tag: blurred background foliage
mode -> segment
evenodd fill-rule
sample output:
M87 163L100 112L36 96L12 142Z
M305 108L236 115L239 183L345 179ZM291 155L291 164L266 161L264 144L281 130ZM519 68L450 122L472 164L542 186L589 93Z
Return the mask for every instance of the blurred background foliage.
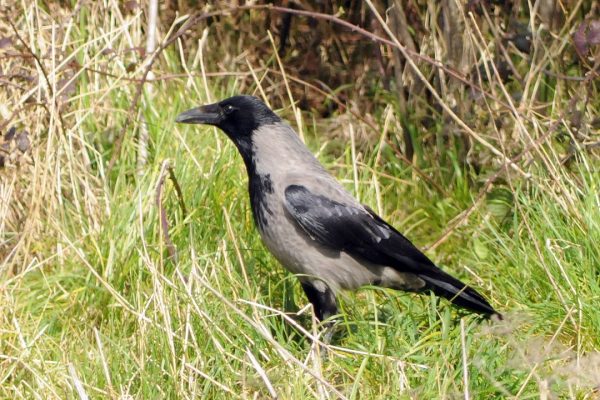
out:
M205 44L212 75L234 76L240 92L254 91L255 80L248 67L271 73L263 77L266 94L276 109L289 105L291 95L298 108L318 118L346 114L346 108L368 127L357 133L359 141L371 145L380 138L377 125L388 107L393 108L394 118L388 135L407 161L428 164L427 160L440 160L446 169L454 162L475 172L493 163L494 154L473 148L474 139L464 125L483 136L492 136L493 146L513 156L527 147L526 129L535 141L537 128L525 115L533 113L551 129L553 143L561 149L564 164L570 163L577 152L597 149L600 120L597 113L600 21L598 2L575 0L561 1L547 0L535 2L533 9L524 1L471 0L464 2L449 0L436 2L420 0L372 1L281 1L277 2L199 1L168 0L159 4L158 36L163 37L184 23L177 17L187 14L216 14L202 20L179 39L190 56L207 28L209 33ZM143 45L132 46L121 50L103 49L106 64L118 57L127 63L127 71L134 73L148 56ZM99 6L86 1L74 2L63 1L43 3L50 10L63 7L65 17L76 12L102 12ZM26 54L17 70L3 73L6 81L37 79L26 72L19 72L19 68L34 67L35 60ZM63 97L74 90L76 81L68 80L81 65L73 61L63 69ZM147 11L141 2L131 0L118 3L124 19ZM5 24L2 35L4 49L13 46L20 54L27 53ZM321 132L333 137L344 136L343 124L332 123ZM289 85L283 85L273 46L290 79ZM401 44L414 63L414 68L398 48L387 44L394 40ZM564 127L550 127L558 118L567 121L572 132L566 132ZM383 27L373 11L377 11L388 25ZM457 153L456 161L449 159L447 149ZM5 130L11 125L8 118L2 125ZM557 104L557 93L561 94L561 104ZM347 24L362 28L360 33Z
M477 168L490 161L483 155L470 153L473 139L458 125L408 64L398 49L381 43L377 38L390 40L389 32L406 48L425 78L453 113L476 131L485 134L498 133L509 150L522 150L526 142L515 137L515 119L506 116L512 112L511 105L518 110L530 109L543 118L566 118L577 135L570 137L559 129L553 137L565 144L565 158L570 159L575 148L585 149L596 144L598 138L589 136L600 128L600 118L588 108L598 97L597 91L600 24L598 3L590 1L537 1L532 11L526 2L473 0L462 2L453 0L443 1L373 1L374 6L390 27L387 33L365 1L284 1L271 3L277 6L313 13L316 17L291 14L281 10L250 9L212 18L206 22L212 33L207 46L221 71L246 70L247 64L268 68L272 66L273 49L268 42L267 31L271 31L287 74L297 79L290 88L299 108L323 117L342 112L348 107L365 120L378 118L387 105L392 106L399 123L390 134L397 137L407 158L412 161L416 147L428 149L433 159L444 158L444 148L459 149L459 161ZM165 31L180 13L216 10L223 7L224 2L194 2L170 1L163 4L162 20ZM281 107L289 103L284 85L280 85L275 74L268 83L267 90L274 106ZM325 18L321 15L331 15L368 31L369 36ZM555 105L555 93L564 92L569 103L558 109ZM196 43L203 32L199 29L185 36L188 43ZM232 2L227 4L234 9L244 4ZM248 86L254 84L252 76L245 77ZM378 133L370 131L366 137L377 138ZM531 94L531 84L537 87Z

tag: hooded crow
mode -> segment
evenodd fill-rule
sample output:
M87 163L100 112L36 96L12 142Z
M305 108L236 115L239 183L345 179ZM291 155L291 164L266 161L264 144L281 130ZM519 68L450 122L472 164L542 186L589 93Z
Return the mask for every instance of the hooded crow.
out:
M397 230L386 222L367 206L360 203L325 169L302 142L292 128L256 97L243 95L229 98L217 103L203 106L186 111L177 116L176 122L192 124L206 124L218 127L232 140L242 157L248 173L250 202L255 223L265 245L286 269L297 275L318 319L322 321L337 313L336 294L339 290L353 290L365 285L372 285L411 292L432 292L462 307L487 316L497 313L484 297L472 288L440 269Z

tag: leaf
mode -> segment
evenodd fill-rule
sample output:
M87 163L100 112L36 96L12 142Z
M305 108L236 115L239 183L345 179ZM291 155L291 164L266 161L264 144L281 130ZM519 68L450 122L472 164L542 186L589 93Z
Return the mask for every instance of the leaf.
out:
M581 58L585 57L591 47L600 44L600 20L588 20L582 22L579 26L577 30L573 35L573 41L577 52Z
M127 1L124 3L124 7L126 11L131 12L135 11L136 9L140 7L140 5L138 2L134 1Z
M513 197L511 192L505 188L499 187L492 190L487 196L486 203L487 211L495 218L501 220L505 218L511 213L513 206Z
M0 49L7 47L11 45L12 45L12 41L11 37L4 37L0 39Z
M600 20L594 20L590 22L589 27L589 31L587 37L589 43L593 45L597 45L600 44Z
M587 53L588 47L586 39L585 29L586 29L587 24L585 21L580 24L578 29L573 35L573 40L576 50L580 57L582 57Z
M30 147L30 142L27 131L25 131L18 134L15 139L17 149L23 153L27 151Z
M72 79L72 76L67 76L69 77L64 78L59 81L57 85L58 87L58 93L59 91L61 97L65 100L73 94L76 90L76 83L77 79Z
M10 128L6 134L4 139L6 143L7 142L11 141L15 135L16 131L16 129L14 126Z

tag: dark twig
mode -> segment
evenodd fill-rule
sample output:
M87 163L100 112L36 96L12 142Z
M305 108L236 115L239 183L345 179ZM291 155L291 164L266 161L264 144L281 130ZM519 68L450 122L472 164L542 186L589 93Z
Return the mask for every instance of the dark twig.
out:
M187 212L180 186L168 159L162 162L159 178L156 189L156 204L159 209L160 228L163 236L170 259L177 261L177 250L170 237L169 230L169 225L166 211L162 203L162 193L167 173L173 183L178 196L179 202L183 213L184 219L187 215Z
M554 72L547 69L543 69L542 72L547 75L551 76L558 79L572 81L580 82L584 82L589 81L598 77L599 73L598 71L590 70L586 75L582 77L578 76L570 76Z
M191 76L201 77L203 76L214 77L237 76L245 76L251 74L248 72L226 72L206 72L205 74L197 73L177 73L161 75L151 78L146 79L145 83L161 82L173 79L184 78ZM122 76L112 73L95 69L88 67L83 67L86 71L113 78L128 82L141 83L143 79L137 78L133 78Z
M280 40L278 52L280 57L284 57L287 43L289 36L293 14L287 12L283 17L281 22L280 29L280 34L279 36ZM293 2L290 8L295 8Z
M422 170L414 165L411 160L406 157L396 145L386 138L385 140L386 142L394 152L398 158L399 158L404 162L413 168L414 171L426 181L434 187L439 193L445 197L449 196L448 192L445 190L437 183Z
M182 210L184 220L187 216L187 209L185 205L183 194L180 186L173 169L171 165L169 163L168 168L169 176L171 180L172 181L177 194L180 206Z
M160 230L161 230L166 246L170 258L175 261L177 260L177 253L176 248L173 243L170 237L169 230L169 226L167 218L166 211L162 203L162 191L166 177L167 177L167 171L169 167L169 161L165 160L162 165L156 190L156 204L159 209Z
M43 74L48 90L48 96L54 100L54 107L58 116L59 123L63 134L66 132L64 122L58 104L57 99L54 95L54 92L46 70L38 55L34 53L30 46L27 43L21 36L16 27L13 23L10 18L6 19L14 31L15 35L25 48L31 55L35 60Z

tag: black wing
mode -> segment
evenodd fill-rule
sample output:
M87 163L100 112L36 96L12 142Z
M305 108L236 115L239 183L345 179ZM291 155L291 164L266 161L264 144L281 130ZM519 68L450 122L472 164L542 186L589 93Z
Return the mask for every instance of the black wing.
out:
M315 241L327 247L362 258L372 263L391 267L401 272L414 273L425 281L428 289L441 296L447 298L456 304L484 314L496 313L486 300L474 290L440 269L399 232L383 220L367 207L363 208L343 204L312 192L302 185L290 185L285 190L285 208L300 227Z
M375 264L392 266L404 272L423 273L425 269L433 267L437 269L429 259L422 253L405 237L370 210L346 205L313 193L303 186L297 185L291 185L285 189L286 209L304 231L314 240L328 247L361 257Z

